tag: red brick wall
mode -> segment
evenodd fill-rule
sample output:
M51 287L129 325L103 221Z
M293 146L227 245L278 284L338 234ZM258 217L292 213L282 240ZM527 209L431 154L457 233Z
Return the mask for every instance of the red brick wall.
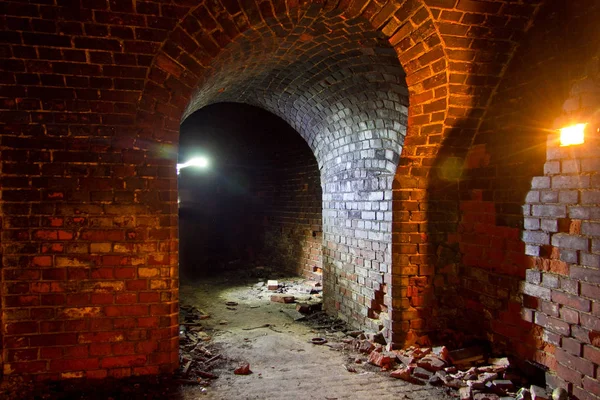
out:
M598 271L600 267L598 219L600 172L599 142L597 138L588 137L585 144L571 147L559 147L556 133L548 137L548 146L544 176L534 177L524 210L526 227L523 238L532 261L523 290L523 319L544 329L538 333L540 341L533 358L551 369L550 384L569 388L579 399L593 399L600 395L599 385L595 371L600 363L598 356L600 343L596 340L600 329L597 309L600 298L600 281ZM600 94L596 81L588 81L588 85L577 84L583 92L573 91L571 99L581 100L591 94L598 99ZM587 120L597 126L599 120L588 115Z
M77 377L97 378L172 371L178 365L176 188L173 147L151 137L140 138L140 129L134 125L136 105L155 51L177 20L177 7L163 3L164 17L134 12L132 2L71 2L62 1L40 4L8 1L0 4L2 72L0 76L1 128L0 132L2 241L2 320L4 375L32 374L39 379Z
M298 149L281 155L280 160L274 168L274 173L266 175L258 190L265 204L261 229L268 235L262 245L262 250L259 254L259 258L279 269L312 279L322 280L322 252L323 244L322 221L322 191L320 181L320 173L314 157L309 150Z
M524 4L499 1L426 1L430 6L433 23L440 35L429 40L440 41L444 58L406 77L411 93L407 136L394 183L393 269L385 301L390 307L395 343L413 342L421 336L464 321L462 328L482 327L485 332L484 303L494 306L496 294L490 297L489 293L517 286L518 280L506 280L500 275L490 278L476 275L486 270L471 268L478 254L483 256L479 260L489 258L481 249L499 241L508 249L509 258L500 262L503 272L510 268L519 250L518 233L510 224L497 221L511 214L513 221L520 218L520 207L500 205L506 202L500 197L494 197L490 176L519 173L508 165L501 170L496 159L490 164L474 168L478 158L486 160L486 153L502 159L502 149L487 150L478 146L483 140L481 124L485 114L494 107L489 104L494 93L506 82L513 82L518 76L509 75L507 65L513 64L517 45L529 35L530 22L536 20L541 0ZM422 80L419 73L434 70L433 76ZM478 321L475 325L463 318L476 315ZM416 53L416 60L427 60L429 56ZM404 62L404 55L400 54L406 69L417 61ZM474 251L473 256L463 260L468 251ZM417 44L413 50L428 48ZM521 111L518 107L510 106L510 110ZM469 301L468 297L475 297L476 302Z
M526 254L530 256L530 268L526 272L526 281L523 286L523 319L535 324L539 329L535 331L539 344L535 349L534 358L551 369L547 377L551 386L566 387L578 399L596 399L600 397L600 387L597 371L600 364L598 334L600 327L598 316L600 253L599 207L600 167L598 128L600 123L597 113L600 102L598 36L595 35L595 47L579 49L578 57L585 57L564 83L572 84L562 106L562 112L555 120L555 127L562 127L577 123L589 123L584 144L560 148L557 133L548 135L544 174L533 178L523 211L525 218L525 230L522 237L526 245ZM597 7L584 17L576 19L579 29L597 31L593 22L600 12Z
M596 5L583 9L567 2L555 2L544 6L508 67L470 148L465 157L463 180L460 184L461 212L457 233L451 236L450 260L458 254L459 261L448 263L456 274L458 294L450 290L447 294L445 311L451 320L461 321L450 325L459 330L491 339L497 349L514 353L525 359L532 359L555 369L556 363L552 355L555 344L547 341L540 328L532 325L534 318L530 311L522 312L521 284L532 262L527 256L531 249L526 249L525 243L546 234L528 232L528 230L569 229L556 227L557 223L550 214L531 217L529 204L552 204L544 212L555 212L554 204L560 204L567 194L574 196L577 203L579 186L568 189L568 182L559 193L559 177L556 186L546 187L549 177L539 178L544 174L567 173L577 177L577 160L567 160L563 171L556 155L555 142L547 142L548 131L555 128L555 119L562 114L564 100L577 93L573 85L587 75L597 75L598 34L595 23L599 10ZM525 307L536 306L551 318L559 317L559 304L553 301L532 302L526 295ZM545 266L565 275L565 266L556 253L547 249ZM565 104L572 108L564 112L573 112L582 104L577 96ZM557 277L549 277L546 285L560 285ZM523 221L523 206L527 215ZM556 58L556 52L565 56ZM588 169L584 174L593 173Z
M330 275L325 302L329 311L362 327L378 329L383 324L395 345L433 328L437 307L434 288L449 288L457 282L457 245L449 242L461 222L459 200L494 202L496 218L516 217L514 210L500 205L514 203L493 197L485 182L503 166L514 172L523 161L497 163L503 152L494 135L473 139L485 110L525 110L509 101L490 108L489 101L505 74L507 82L523 82L539 74L530 64L515 64L511 73L506 67L542 1L401 0L385 2L370 0L253 2L222 1L193 7L176 1L56 1L56 5L7 1L0 3L1 115L3 298L4 369L7 374L32 373L42 378L122 376L172 370L177 364L177 188L174 164L181 117L188 109L225 98L262 103L295 125L315 152L320 169L329 168L322 196L327 206L324 259ZM279 75L285 62L244 86L232 81L279 59L263 58L276 38L283 38L319 68L287 93L288 80L312 69L300 65L294 73ZM320 60L312 45L326 39L329 61L356 51L370 58L366 68L391 68L396 72L371 74L359 65L348 64L365 73L351 75L355 82ZM483 143L492 158L491 167L473 170L467 198L455 173L456 162ZM507 220L484 228L495 236L512 234L513 224ZM288 35L290 25L313 21L308 35ZM546 61L569 45L555 51L553 46L534 47L533 54L550 48ZM346 224L369 222L370 229L347 229ZM226 52L243 42L248 53ZM406 122L405 80L409 93L409 116ZM350 21L359 21L345 29L336 29ZM252 56L241 66L240 54ZM477 207L488 214L489 204ZM589 43L576 39L566 43Z

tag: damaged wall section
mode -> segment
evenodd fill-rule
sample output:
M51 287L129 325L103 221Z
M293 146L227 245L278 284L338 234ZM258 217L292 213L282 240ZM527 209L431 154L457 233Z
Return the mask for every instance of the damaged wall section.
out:
M587 65L587 77L576 82L563 106L563 115L556 120L556 128L569 126L576 123L588 123L584 144L560 147L558 133L549 134L548 139L544 174L533 178L523 209L525 224L523 240L526 244L526 252L531 258L531 268L526 271L526 281L523 285L523 319L536 325L539 330L534 332L539 344L533 358L549 368L548 383L554 387L567 387L576 398L587 399L589 392L600 397L600 382L597 378L597 370L600 365L600 235L600 140L597 133L600 122L597 111L600 106L599 58L597 54Z
M548 358L548 344L540 339L541 327L534 325L532 318L522 318L523 299L520 287L526 276L525 271L532 266L523 239L531 226L530 215L523 219L523 205L528 209L531 200L532 180L544 175L548 132L556 128L554 120L564 112L562 106L576 83L589 75L597 75L598 28L596 22L599 14L599 5L589 3L589 7L582 8L564 0L542 4L531 28L512 57L494 96L486 109L473 114L474 121L466 121L461 130L475 132L472 141L465 149L453 152L462 160L455 186L446 185L446 196L455 196L459 204L455 227L448 236L448 240L436 246L437 263L434 281L437 306L432 322L440 324L435 328L447 327L460 334L490 341L498 352L516 355L523 360L531 360L553 367L553 357ZM482 48L472 54L478 57L510 57L505 46L502 51L491 53ZM451 135L446 151L451 151L465 140L459 134ZM433 223L439 210L429 210L428 222ZM481 81L478 91L483 92L490 89ZM555 194L548 193L545 202ZM557 52L567 56L556 57ZM536 216L543 219L551 216Z

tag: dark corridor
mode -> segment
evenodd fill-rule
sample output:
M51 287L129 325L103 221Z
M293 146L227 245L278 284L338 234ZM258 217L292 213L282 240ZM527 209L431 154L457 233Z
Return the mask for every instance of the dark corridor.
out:
M306 275L321 267L321 189L318 169L315 158L305 141L286 123L274 115L259 108L243 104L221 103L203 108L185 120L181 127L179 164L195 157L204 157L210 161L206 168L193 167L180 169L179 184L180 271L182 279L217 275L224 270L250 265L267 264L282 271Z

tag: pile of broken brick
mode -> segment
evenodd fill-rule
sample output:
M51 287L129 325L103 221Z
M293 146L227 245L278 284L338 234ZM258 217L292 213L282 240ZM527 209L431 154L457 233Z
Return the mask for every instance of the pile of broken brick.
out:
M352 340L355 350L368 355L368 362L390 372L391 377L417 384L423 385L428 383L435 386L443 386L459 391L454 393L462 400L547 400L551 397L555 400L566 400L567 392L563 389L557 389L550 395L544 388L534 385L527 387L520 387L522 380L506 357L486 359L482 350L479 346L449 351L445 346L420 348L414 346L407 349L387 351L383 346L366 339L365 335L360 335Z
M368 362L390 372L391 377L417 384L428 384L446 387L462 400L550 400L566 400L568 396L564 389L558 388L550 395L545 388L534 385L525 385L526 381L515 367L511 365L508 358L487 358L485 349L479 345L450 351L446 346L432 347L411 347L407 349L386 351L386 342L381 333L366 335L361 331L351 331L340 321L333 320L320 310L322 300L320 283L309 280L285 283L274 280L268 280L266 285L261 281L257 286L271 293L271 301L282 303L296 303L297 321L306 319L300 315L309 315L309 322L321 321L314 329L326 328L330 331L341 331L352 338L342 339L345 344L353 347L357 351L368 355ZM312 339L311 343L319 345L327 343L326 339L319 337ZM311 299L299 297L298 293L317 295ZM347 371L356 372L355 368L346 366Z

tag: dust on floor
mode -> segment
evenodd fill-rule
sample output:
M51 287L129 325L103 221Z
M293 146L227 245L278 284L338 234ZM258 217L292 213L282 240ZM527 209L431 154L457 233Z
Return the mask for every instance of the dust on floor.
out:
M427 385L421 386L390 378L389 373L367 363L367 356L355 352L340 340L346 335L338 329L323 329L315 330L310 321L294 321L288 311L295 311L295 304L284 304L271 301L271 293L261 286L256 285L257 281L238 282L214 280L181 285L180 292L181 303L198 308L212 317L201 321L206 331L212 336L210 346L221 354L220 361L211 367L211 372L219 376L206 387L188 386L184 388L183 393L192 397L202 394L204 398L217 399L293 399L307 397L321 399L444 399L451 398L441 389ZM248 363L253 374L247 375L235 375L233 369ZM328 342L321 345L313 345L314 337L324 338ZM298 280L289 279L282 282L289 284Z

